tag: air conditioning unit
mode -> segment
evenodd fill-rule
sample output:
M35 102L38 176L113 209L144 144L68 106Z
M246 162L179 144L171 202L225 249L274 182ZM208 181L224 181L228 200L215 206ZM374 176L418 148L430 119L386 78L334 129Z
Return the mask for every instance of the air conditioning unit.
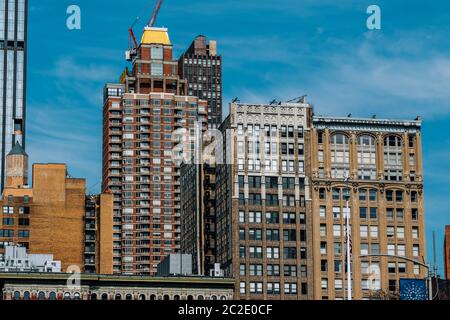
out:
M224 272L220 267L220 263L215 263L214 265L214 269L211 269L210 272L210 276L213 277L224 277Z

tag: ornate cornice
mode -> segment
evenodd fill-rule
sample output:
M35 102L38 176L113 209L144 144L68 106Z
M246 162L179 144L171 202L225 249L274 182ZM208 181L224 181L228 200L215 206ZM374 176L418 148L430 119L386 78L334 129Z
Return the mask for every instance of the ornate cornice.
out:
M314 127L320 130L328 129L332 130L353 131L386 132L398 133L399 132L418 133L421 129L421 120L397 120L381 119L359 118L328 117L314 116L312 122Z

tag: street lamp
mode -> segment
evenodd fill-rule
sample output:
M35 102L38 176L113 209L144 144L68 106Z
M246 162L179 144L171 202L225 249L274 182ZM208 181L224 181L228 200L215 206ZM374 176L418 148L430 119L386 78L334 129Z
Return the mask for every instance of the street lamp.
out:
M431 269L430 265L428 265L419 261L409 258L396 255L382 254L368 254L366 255L360 255L359 258L376 257L385 257L394 258L407 261L412 262L423 267L427 269L427 274L428 290L429 300L433 300L432 289L432 280Z

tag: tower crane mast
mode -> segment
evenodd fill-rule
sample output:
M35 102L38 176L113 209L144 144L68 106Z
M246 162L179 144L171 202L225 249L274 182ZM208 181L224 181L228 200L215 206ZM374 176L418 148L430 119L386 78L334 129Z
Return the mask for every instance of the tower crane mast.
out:
M132 61L133 59L137 54L138 49L139 45L137 41L134 33L133 28L138 21L140 17L137 17L133 24L130 27L128 31L129 33L129 49L125 52L126 60L128 61ZM163 0L157 0L156 4L151 17L149 21L148 22L147 27L153 27L157 19L160 10L163 3ZM131 46L134 45L134 47Z
M161 8L162 4L163 4L163 0L158 0L156 4L152 15L149 21L148 22L148 27L153 27L157 19L157 17Z

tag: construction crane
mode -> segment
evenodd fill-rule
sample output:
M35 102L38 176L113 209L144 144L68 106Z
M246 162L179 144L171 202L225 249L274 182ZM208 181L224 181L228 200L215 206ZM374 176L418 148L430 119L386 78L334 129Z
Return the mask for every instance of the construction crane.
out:
M129 46L128 50L125 52L126 60L128 61L132 61L137 54L138 48L138 43L134 34L133 28L138 21L139 21L139 17L138 16L130 27L128 31L129 33ZM163 0L158 0L155 6L154 10L150 19L148 22L147 26L149 27L153 27L155 23L160 10L163 3ZM131 46L134 45L134 47Z
M138 21L139 21L139 17L138 16L130 27L128 31L129 31L129 49L125 52L127 62L128 61L132 61L135 56L137 55L138 45L136 38L133 31L133 28ZM134 47L132 47L132 45L133 43Z
M163 3L163 0L158 0L156 4L152 15L149 21L148 22L147 26L149 27L153 27L155 23L160 10Z

